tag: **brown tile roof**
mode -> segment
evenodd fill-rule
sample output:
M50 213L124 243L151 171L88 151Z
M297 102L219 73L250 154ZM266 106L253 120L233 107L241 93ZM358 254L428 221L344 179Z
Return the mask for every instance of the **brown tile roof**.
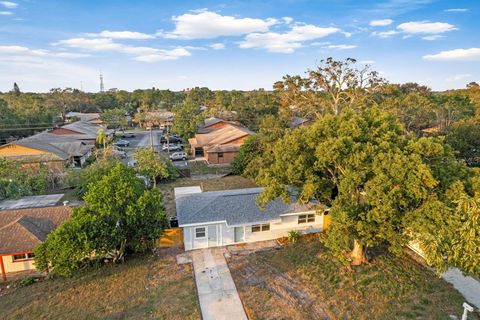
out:
M30 252L40 243L46 239L47 235L58 227L58 226L69 218L71 213L71 208L64 206L57 206L53 207L48 207L0 211L0 254L11 254L19 252Z
M240 145L237 145L228 144L224 145L218 145L210 148L205 152L210 153L229 152L238 152L240 149Z
M204 147L208 148L214 146L220 145L227 144L232 141L239 139L248 135L254 134L255 133L243 127L235 125L230 124L226 124L226 125L208 133L204 134L196 134L195 138L189 139L190 144L191 144L195 147Z

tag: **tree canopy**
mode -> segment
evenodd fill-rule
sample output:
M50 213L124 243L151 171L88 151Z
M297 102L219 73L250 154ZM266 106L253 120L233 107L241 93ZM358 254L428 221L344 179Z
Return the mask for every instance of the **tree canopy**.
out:
M418 138L405 132L402 125L395 116L374 108L368 108L360 112L345 110L337 116L327 114L310 127L296 129L276 142L272 154L264 154L265 157L273 157L271 164L260 169L257 179L258 184L265 186L265 190L259 198L261 204L279 196L288 201L292 187L297 188L299 201L305 202L316 200L330 207L331 223L324 239L325 244L340 256L355 264L361 264L365 258L365 248L386 244L392 253L400 254L403 246L420 234L426 234L417 214L438 201L444 204L446 195L455 183L466 184L472 173L466 166L456 160L450 147L437 138ZM452 215L444 218L450 224L459 213L452 208Z
M43 270L53 269L59 275L70 275L76 269L87 266L93 260L102 261L106 259L116 262L122 261L128 252L142 252L153 247L155 241L162 233L167 224L166 216L162 202L162 196L158 189L146 190L142 182L135 175L135 171L119 163L108 169L106 174L95 182L89 184L88 189L84 196L86 203L83 207L75 208L70 219L59 227L47 237L46 241L35 248L35 262L38 269Z

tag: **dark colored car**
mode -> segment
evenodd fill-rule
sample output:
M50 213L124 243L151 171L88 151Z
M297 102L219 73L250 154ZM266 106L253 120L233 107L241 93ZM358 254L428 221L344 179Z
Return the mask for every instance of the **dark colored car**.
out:
M118 147L128 147L130 143L129 141L123 140L119 140L115 142L114 145Z
M183 143L183 141L180 137L173 135L169 137L169 143L175 143L173 144ZM166 136L162 136L160 140L161 143L167 143L167 138Z

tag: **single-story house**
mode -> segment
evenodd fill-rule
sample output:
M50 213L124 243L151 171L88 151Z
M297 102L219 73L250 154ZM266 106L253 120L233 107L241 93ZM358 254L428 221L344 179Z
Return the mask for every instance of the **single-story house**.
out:
M290 125L291 128L296 128L300 127L307 126L313 123L314 122L310 119L301 117L293 116Z
M61 136L67 136L75 139L81 141L94 145L99 131L102 127L98 125L93 124L86 121L78 121L50 130L48 133ZM113 130L109 129L103 132L108 136L113 135Z
M227 120L220 118L215 117L211 117L204 120L204 124L198 129L198 133L207 133L225 126L229 124L235 125L239 125L239 123L232 121Z
M239 152L240 147L250 135L255 133L246 128L228 123L210 131L207 133L197 133L194 137L189 139L190 148L194 156L204 157L207 162L211 164L227 164L231 162Z
M300 204L292 198L291 203L285 204L280 198L269 202L263 210L257 206L256 199L264 188L252 188L204 192L198 187L185 187L183 188L175 188L175 196L177 216L179 227L183 228L185 250L189 250L276 239L287 236L289 231L295 230L303 234L308 233L321 232L323 228L324 212L318 213L318 205L312 204Z
M7 275L11 273L24 271L35 270L33 250L39 244L45 240L48 234L57 228L60 224L69 219L71 212L71 208L66 206L50 206L24 209L6 210L0 211L0 270L2 275L3 281L7 281Z
M78 140L74 137L67 135L59 135L46 132L12 142L8 144L0 146L0 156L9 159L21 162L24 166L35 167L46 166L52 172L58 174L64 172L66 166L81 166L91 154L92 150L94 146L86 141Z
M100 113L92 113L72 112L68 112L65 116L66 120L70 122L71 122L77 119L81 121L83 121L98 125L103 123L103 122L100 117Z

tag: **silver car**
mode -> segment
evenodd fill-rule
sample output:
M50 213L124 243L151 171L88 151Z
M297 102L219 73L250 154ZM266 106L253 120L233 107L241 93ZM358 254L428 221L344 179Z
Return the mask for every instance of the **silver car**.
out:
M172 161L184 160L183 161L187 160L188 156L186 152L180 151L182 152L175 152L169 156Z

